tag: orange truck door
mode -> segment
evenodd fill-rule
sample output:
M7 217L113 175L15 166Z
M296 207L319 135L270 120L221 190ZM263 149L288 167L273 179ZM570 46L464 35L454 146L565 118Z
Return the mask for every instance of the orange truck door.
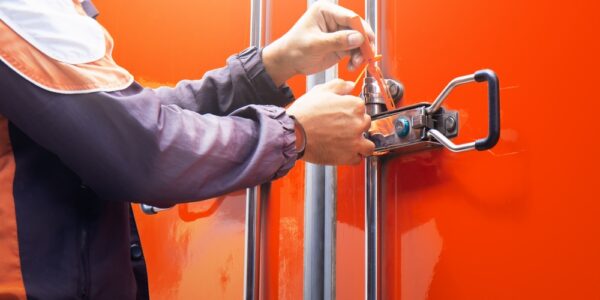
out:
M130 71L141 84L150 87L175 84L182 79L199 79L206 71L223 66L227 57L244 49L249 46L250 1L121 1L105 0L95 2L100 12L99 20L113 36L116 44L114 55L117 62ZM240 299L243 294L245 191L239 191L220 198L180 205L151 216L142 213L136 204L134 210L147 265L150 293L151 299Z
M381 157L381 188L379 261L377 299L600 299L600 240L600 206L595 172L600 164L597 153L596 113L600 107L600 102L596 102L600 44L597 38L599 4L595 1L576 1L559 5L541 1L410 1L382 0L380 4L380 51L383 55L382 68L386 77L400 80L405 88L401 106L433 101L452 78L486 68L494 69L500 79L501 136L498 144L490 150L453 153L444 148L401 155L392 153ZM365 270L353 262L363 255L363 249L348 249L353 245L364 242L363 167L340 169L338 194L338 297L345 299L364 299L364 287L359 286ZM459 87L450 94L444 106L459 113L457 143L471 142L488 134L488 104L485 84L470 84Z

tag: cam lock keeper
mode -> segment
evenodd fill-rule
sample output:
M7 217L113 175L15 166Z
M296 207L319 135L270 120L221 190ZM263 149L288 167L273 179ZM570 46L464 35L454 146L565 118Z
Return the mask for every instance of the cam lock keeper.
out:
M461 152L471 150L483 151L494 147L498 141L500 136L499 80L492 70L479 70L473 74L459 77L452 80L432 103L421 103L377 114L372 116L372 124L367 137L376 144L374 155L384 155L391 152L401 154L435 148L443 146L454 152ZM472 82L487 82L488 86L489 120L487 137L468 143L456 145L450 139L458 135L459 125L459 112L447 110L442 107L443 102L455 87ZM364 95L365 100L368 101L368 95Z

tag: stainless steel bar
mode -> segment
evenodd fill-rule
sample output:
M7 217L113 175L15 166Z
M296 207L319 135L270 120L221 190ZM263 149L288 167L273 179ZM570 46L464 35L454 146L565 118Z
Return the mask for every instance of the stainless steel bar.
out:
M432 137L447 148L453 152L463 152L476 149L475 148L475 142L471 142L457 145L455 144L440 132L438 130L432 129L427 132L428 137Z
M247 189L246 200L245 253L244 271L244 299L249 300L258 299L258 282L260 266L260 250L258 246L260 243L259 239L260 235L259 223L260 217L260 186Z
M260 250L261 240L261 221L263 218L261 214L261 207L266 197L261 191L261 186L251 188L247 189L246 194L245 242L244 273L244 299L249 300L259 299L260 275L260 260L261 254ZM258 47L262 46L262 23L263 0L251 0L250 46Z
M378 157L367 157L365 163L365 182L366 186L365 191L365 251L365 299L370 300L374 300L378 299L379 255L379 218L378 214L380 205L380 192L379 188L380 180L380 161ZM373 30L375 34L375 50L377 54L379 45L378 30L378 0L365 0L365 12L366 20ZM367 104L367 114L372 115L382 112L382 105L372 104Z
M379 245L379 226L378 212L380 204L380 191L379 187L380 181L380 164L379 157L374 156L366 159L365 178L366 183L365 196L365 207L366 211L365 230L365 251L366 255L365 262L365 273L366 271L365 282L366 286L365 291L365 299L370 300L378 299L378 283L379 267L378 263Z
M322 166L310 163L306 163L305 170L305 199L304 222L304 258L303 283L304 299L323 299L324 287L324 241L323 237L325 200L324 195L325 170Z
M427 114L431 114L436 112L441 106L443 102L454 88L460 85L476 81L475 80L475 75L467 75L458 77L449 82L446 86L430 106L426 110Z
M375 53L378 53L379 46L378 43L379 39L377 35L378 33L378 10L379 6L378 0L365 0L365 21L370 25L373 30L375 34L376 40L374 44L375 44Z
M262 38L262 34L263 18L262 14L263 8L263 0L251 0L251 16L250 39L250 46L258 47L262 46L263 39Z
M337 199L337 167L333 166L325 166L325 187L324 192L325 196L324 227L324 299L336 299L336 247Z
M304 299L335 299L335 243L336 215L337 169L333 167L306 163L305 172L305 187L304 262L304 279L303 283ZM337 77L337 67L334 66L322 72L307 77L307 91L316 85L324 83ZM313 5L317 0L307 0L307 6ZM334 3L338 1L328 1Z

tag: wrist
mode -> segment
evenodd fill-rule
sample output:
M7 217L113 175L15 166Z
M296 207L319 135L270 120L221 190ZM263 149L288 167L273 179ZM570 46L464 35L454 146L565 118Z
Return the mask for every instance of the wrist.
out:
M306 133L303 126L302 125L293 115L289 115L291 119L293 119L295 126L294 132L296 137L295 145L296 147L297 159L301 159L304 155L306 148L307 142L307 138Z
M276 41L269 45L262 50L262 58L265 69L277 87L279 87L285 83L289 78L293 77L296 73L294 69L289 66L289 61L285 56L286 51L279 45L278 41Z

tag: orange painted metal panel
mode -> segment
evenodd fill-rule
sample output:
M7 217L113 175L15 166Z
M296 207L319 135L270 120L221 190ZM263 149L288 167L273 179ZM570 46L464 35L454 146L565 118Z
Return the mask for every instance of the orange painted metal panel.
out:
M365 291L365 264L364 227L365 223L364 186L364 164L354 166L338 166L338 172L336 242L336 295L338 299L364 299ZM340 5L354 11L364 18L365 1L357 0L339 0ZM353 81L359 76L360 70L353 72L346 71L347 59L343 59L338 69L339 77L345 80ZM361 87L357 87L354 92L358 96Z
M265 250L262 263L264 272L261 276L261 299L302 299L303 293L304 206L304 161L298 161L293 169L284 177L273 182L267 205L267 215L265 227L265 237L267 246ZM273 41L289 30L306 9L306 1L301 0L293 1L266 1L266 43ZM302 96L305 91L305 76L296 76L288 82L296 98Z
M383 36L384 72L402 81L406 88L404 105L433 99L451 78L485 68L494 69L501 80L501 141L490 151L453 154L445 149L399 157L391 157L383 164L383 209L382 298L390 299L600 299L600 241L599 204L595 188L597 180L594 172L600 165L596 149L594 112L600 108L596 86L600 44L595 37L600 26L597 16L600 7L596 1L580 1L557 4L540 1L383 1ZM487 108L484 84L473 84L458 89L446 102L447 107L460 111L460 134L456 141L469 141L485 136L487 129Z
M250 1L143 1L139 0L125 1L104 0L95 2L101 13L99 20L112 34L116 43L114 54L117 62L132 72L138 81L147 86L172 85L183 79L198 79L208 70L223 66L227 57L246 48L249 43ZM245 191L239 191L221 198L181 205L152 216L143 215L136 205L135 214L141 237L148 269L151 299L241 299L243 294Z

